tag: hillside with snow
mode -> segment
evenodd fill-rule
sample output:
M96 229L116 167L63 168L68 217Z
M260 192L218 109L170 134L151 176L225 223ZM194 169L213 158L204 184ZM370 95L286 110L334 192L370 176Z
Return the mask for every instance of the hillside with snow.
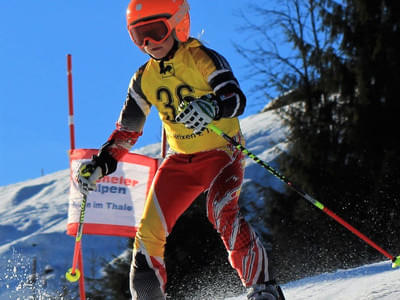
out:
M69 170L63 170L35 179L0 187L0 299L60 299L64 297L62 287L67 286L73 289L79 285L67 283L64 278L64 274L71 266L75 241L73 237L66 235L69 183ZM287 299L400 299L400 271L391 269L390 262L383 262L348 270L340 270L336 272L288 283L283 286ZM245 118L241 122L247 142L247 148L262 159L274 166L275 161L279 154L286 149L286 130L272 110ZM127 239L119 237L97 236L84 235L83 240L83 254L85 261L85 275L93 278L101 275L101 261L109 261L123 252L127 246ZM258 195L255 186L271 187L278 190L282 189L282 184L250 159L247 159L246 171L243 192L245 200L262 198ZM159 152L159 145L151 145L133 151L157 158ZM245 296L225 298L232 300L243 300ZM188 299L196 299L188 295Z
M391 262L381 262L347 270L339 270L332 273L328 273L288 283L282 286L287 300L396 300L400 299L400 270L391 268ZM240 297L226 298L226 300L246 300L245 295Z

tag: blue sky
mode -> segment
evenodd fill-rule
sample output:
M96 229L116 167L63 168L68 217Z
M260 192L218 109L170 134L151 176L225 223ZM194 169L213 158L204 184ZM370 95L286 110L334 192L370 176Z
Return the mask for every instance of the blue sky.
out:
M125 15L128 0L111 1L107 0L86 1L70 0L20 0L18 1L0 1L0 136L1 140L0 155L0 186L18 182L68 168L69 164L67 153L70 146L68 123L68 103L66 65L66 54L72 53L76 144L76 148L97 148L106 141L113 129L126 95L127 86L132 75L148 58L132 43L126 30ZM232 47L232 41L244 41L247 37L237 29L244 22L234 13L245 8L252 1L244 0L237 1L215 0L188 0L191 7L191 35L197 37L203 32L201 39L228 59L248 98L248 104L244 116L257 112L263 105L252 102L250 90L252 86L251 82L244 80L249 71L245 68L246 62ZM153 108L145 126L143 135L133 149L160 141L161 126L155 109Z

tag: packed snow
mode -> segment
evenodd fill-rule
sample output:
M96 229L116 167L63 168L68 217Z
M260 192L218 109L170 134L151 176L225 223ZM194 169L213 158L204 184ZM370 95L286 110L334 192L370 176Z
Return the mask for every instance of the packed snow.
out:
M346 270L341 270L331 273L326 273L316 276L288 283L282 286L285 296L287 300L375 300L396 300L400 299L400 269L391 269L391 262L386 261ZM243 296L231 298L226 298L226 300L245 300L247 297Z
M0 299L63 299L62 286L68 285L63 276L71 266L75 239L66 235L69 181L70 170L63 170L38 178L6 186L0 187ZM283 289L288 300L293 299L343 299L348 300L357 299L400 299L400 270L391 268L390 261L381 262L347 270L340 270L284 284ZM273 111L269 111L241 119L243 131L247 141L247 147L260 158L273 165L279 154L286 149L286 131ZM85 261L85 275L95 277L101 276L100 260L105 259L109 261L114 257L120 255L126 248L127 239L119 237L97 236L84 235L83 240L83 254ZM253 184L281 189L283 185L248 158L247 162L245 183L243 190L253 197L258 197L252 190ZM134 151L135 152L155 157L159 154L160 145L151 145ZM245 295L225 299L238 300L246 299Z

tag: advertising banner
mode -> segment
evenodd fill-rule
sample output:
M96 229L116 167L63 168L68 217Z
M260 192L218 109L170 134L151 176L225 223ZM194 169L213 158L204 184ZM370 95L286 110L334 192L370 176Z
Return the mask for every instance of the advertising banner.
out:
M140 154L128 153L118 163L117 170L113 173L98 180L96 190L88 194L85 213L83 234L89 234L134 237L143 211L146 197L158 165L158 160ZM94 154L98 154L98 150L92 149L77 149L71 150L70 159L71 171L68 216L67 234L75 236L77 230L79 219L82 199L74 173L82 161L90 160Z

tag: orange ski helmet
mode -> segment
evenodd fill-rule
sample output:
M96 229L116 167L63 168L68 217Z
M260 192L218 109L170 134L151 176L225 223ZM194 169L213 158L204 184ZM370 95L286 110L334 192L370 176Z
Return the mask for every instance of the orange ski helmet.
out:
M187 41L189 36L190 26L189 6L186 0L131 0L128 6L126 13L127 24L128 30L133 41L141 48L144 46L143 36L139 36L139 39L135 34L135 28L138 28L142 24L147 25L159 19L165 23L169 34L173 33L175 38L176 39L181 42Z

